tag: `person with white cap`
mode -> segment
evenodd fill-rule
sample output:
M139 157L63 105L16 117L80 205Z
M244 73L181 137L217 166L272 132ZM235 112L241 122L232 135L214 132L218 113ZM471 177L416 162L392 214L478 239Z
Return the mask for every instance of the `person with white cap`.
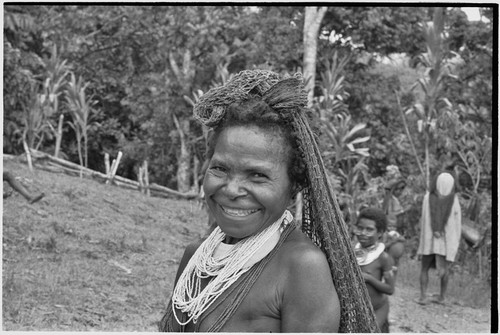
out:
M420 304L424 305L429 302L426 295L429 277L428 274L430 267L436 267L440 281L440 293L437 299L433 299L432 302L439 303L444 303L447 288L449 279L449 270L457 255L461 234L461 210L458 198L456 194L456 181L453 175L447 172L440 172L433 181L429 191L424 197L422 207L421 226L419 246L417 252L421 257L420 290L420 298L416 301Z

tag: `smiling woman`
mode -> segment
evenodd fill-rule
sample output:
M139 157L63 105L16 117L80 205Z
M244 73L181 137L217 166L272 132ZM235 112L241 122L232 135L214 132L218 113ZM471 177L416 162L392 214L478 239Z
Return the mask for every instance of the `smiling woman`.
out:
M233 244L244 238L259 232L277 220L292 203L292 185L287 172L288 151L282 149L288 145L279 135L267 130L256 127L234 126L223 130L219 137L205 177L204 186L207 203L221 230L226 233L225 243Z
M194 110L196 117L205 125L214 129L207 154L209 161L203 184L206 202L217 226L206 239L188 247L180 263L169 308L160 323L160 330L179 332L189 331L212 332L336 332L340 331L361 332L377 331L376 325L359 269L334 197L327 183L321 156L312 154L317 148L314 136L308 124L306 104L307 100L300 75L284 78L271 71L242 71L224 86L211 90L200 99ZM301 225L297 224L287 209L300 191L304 191L305 207Z

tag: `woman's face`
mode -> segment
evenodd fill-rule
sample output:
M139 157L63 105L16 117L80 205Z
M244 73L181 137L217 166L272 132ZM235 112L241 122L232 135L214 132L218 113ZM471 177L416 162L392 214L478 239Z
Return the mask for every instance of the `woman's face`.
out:
M222 130L215 144L214 154L210 160L204 181L204 187L205 197L209 208L221 230L227 235L226 242L233 243L259 232L273 223L281 216L291 201L292 195L292 184L288 175L288 156L289 148L282 136L271 131L254 126L245 127L241 126L235 126Z

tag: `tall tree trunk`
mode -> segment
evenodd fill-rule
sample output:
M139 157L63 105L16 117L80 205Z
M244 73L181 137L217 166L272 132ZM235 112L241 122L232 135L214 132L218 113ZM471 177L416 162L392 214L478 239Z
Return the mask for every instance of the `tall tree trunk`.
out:
M192 167L193 184L192 191L196 193L199 193L200 189L198 174L199 175L200 164L199 160L195 154L193 156L193 169Z
M402 118L403 123L405 131L406 134L411 147L418 166L421 173L426 179L427 181L426 173L425 173L419 158L413 139L410 133L408 125L406 119L405 114L401 105L399 95L397 91L395 91L398 107L398 111L399 111Z
M189 120L183 120L179 121L175 115L173 115L174 122L176 127L179 134L180 144L180 149L178 157L178 164L176 178L177 176L177 185L178 191L184 193L190 191L190 169L191 153L188 142L187 144L186 132L189 133Z
M177 178L178 191L183 192L188 192L191 188L190 180L191 182L191 152L188 138L190 131L189 117L186 115L179 115L180 121L174 114L173 117L175 125L179 134L180 142L180 147L178 152L177 169L176 180ZM195 75L195 66L191 59L191 53L189 49L186 49L182 56L182 67L180 67L175 59L173 51L168 54L170 67L182 89L184 95L191 95L192 87Z
M427 190L430 190L430 167L429 148L429 135L426 130L425 137L425 176L426 186Z
M304 51L303 62L303 74L306 81L306 90L308 93L309 106L311 106L314 91L315 81L317 50L317 44L320 25L328 7L305 7L305 14L303 34Z
M313 95L315 84L316 63L317 53L317 43L320 25L328 7L305 7L305 16L303 32L304 55L303 58L303 75L306 81L306 85L305 88L308 93L308 107L312 106ZM296 210L295 217L296 221L301 222L303 209L302 193L298 193L296 201Z

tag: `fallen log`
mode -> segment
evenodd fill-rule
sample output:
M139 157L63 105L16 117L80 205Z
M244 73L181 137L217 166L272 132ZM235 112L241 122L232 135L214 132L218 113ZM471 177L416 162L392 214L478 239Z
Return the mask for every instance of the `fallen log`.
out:
M48 154L31 149L31 157L38 161L45 161L49 162L51 166L55 166L63 169L65 173L77 174L81 173L104 182L109 181L109 175L84 167L78 164L67 161L61 158L58 158ZM185 199L194 199L198 197L198 193L183 193L154 183L149 185L149 189L155 193L153 194L159 194L165 197L173 196ZM120 176L115 175L113 178L113 184L120 187L124 187L129 189L140 190L140 185L138 181L134 181Z
M14 160L19 158L19 156L7 154L4 154L2 155L3 159Z
M143 178L146 189L146 195L149 196L150 196L149 182L149 176L148 163L146 159L143 164Z
M198 197L198 193L182 193L154 183L150 184L149 183L149 187L150 191L163 192L187 199L193 199L197 197Z
M105 174L82 166L75 163L70 162L60 158L55 157L45 153L36 151L38 152L32 152L36 155L32 155L38 160L47 160L52 163L55 163L60 166L72 172L83 173L88 175L92 177L96 177L103 180L109 180L109 176ZM120 181L122 183L129 184L133 186L138 186L138 183L128 179L118 176L114 176L114 180Z

